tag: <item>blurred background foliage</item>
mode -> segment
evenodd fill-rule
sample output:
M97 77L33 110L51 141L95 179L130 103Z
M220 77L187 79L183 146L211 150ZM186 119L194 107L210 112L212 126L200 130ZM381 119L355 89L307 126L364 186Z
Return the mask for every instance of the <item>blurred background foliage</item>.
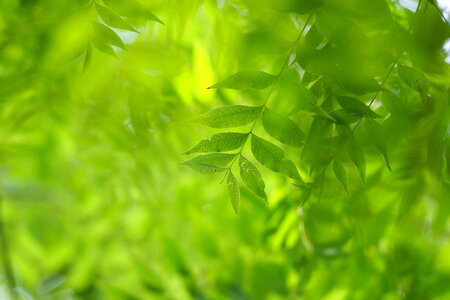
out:
M449 28L433 1L418 1L308 0L107 0L1 0L0 7L0 193L2 209L2 262L12 264L16 299L449 299L450 265L450 180L450 147L447 141L449 126L449 67L443 46L450 37ZM181 154L214 131L188 122L194 115L224 104L262 104L267 92L256 90L206 90L208 86L240 70L255 69L277 74L308 16L313 17L269 105L287 115L312 137L313 112L301 99L322 99L328 89L339 95L351 95L368 101L377 92L373 109L383 117L380 139L387 144L392 171L387 170L383 158L372 144L374 138L367 126L359 126L354 135L365 154L366 177L364 182L350 161L343 164L348 173L349 194L329 170L310 180L323 188L315 189L302 207L304 192L281 176L263 170L269 205L242 186L240 216L234 214L221 176L202 176L180 165ZM304 150L314 153L303 163L298 150L284 149L305 177L324 149L319 146ZM13 278L0 271L0 298L9 299L7 284ZM325 114L337 108L336 100L319 103ZM331 136L338 126L323 124L322 134ZM5 239L9 247L9 260L5 248Z

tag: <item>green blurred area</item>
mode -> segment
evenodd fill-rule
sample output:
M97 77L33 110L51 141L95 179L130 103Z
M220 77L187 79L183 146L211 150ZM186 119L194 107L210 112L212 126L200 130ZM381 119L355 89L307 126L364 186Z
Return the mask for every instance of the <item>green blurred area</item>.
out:
M450 265L450 145L441 137L449 131L449 69L442 46L450 36L449 27L431 4L415 15L395 1L181 0L129 1L109 0L96 3L112 10L133 30L118 29L106 22L92 0L1 0L0 7L0 192L3 224L20 299L449 299ZM313 81L319 76L343 96L356 95L369 99L399 52L404 54L398 62L414 66L427 74L427 85L415 77L400 81L400 71L388 79L376 112L389 117L383 122L384 137L390 146L393 171L389 173L364 126L357 136L367 154L366 181L362 182L356 168L346 162L351 194L331 175L322 179L325 188L301 206L302 193L285 178L263 170L269 205L242 186L240 215L234 215L221 174L206 177L180 165L185 151L215 131L189 122L195 115L224 104L261 105L267 93L259 90L207 90L208 86L237 71L256 69L275 74L280 70L305 21L313 10L316 16L295 53L295 63L286 70L270 105L290 117L305 130L312 128L311 108L299 100L310 97L312 102L325 88ZM290 158L299 165L302 175L308 174L297 149L285 149ZM0 299L8 299L7 277L0 271ZM313 148L312 165L321 154L318 148ZM112 29L123 42L123 46L107 31ZM99 35L95 23L107 28ZM424 104L421 96L431 95ZM413 19L416 27L407 28ZM303 85L294 84L301 77Z

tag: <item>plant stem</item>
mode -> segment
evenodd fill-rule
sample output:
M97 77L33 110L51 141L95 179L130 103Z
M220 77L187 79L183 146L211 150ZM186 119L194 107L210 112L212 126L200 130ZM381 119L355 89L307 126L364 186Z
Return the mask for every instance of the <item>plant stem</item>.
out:
M0 246L2 253L2 263L6 280L6 282L11 299L15 300L18 299L15 291L16 283L13 271L11 259L10 255L8 242L6 236L4 227L3 212L2 208L3 202L3 198L4 197L0 196Z

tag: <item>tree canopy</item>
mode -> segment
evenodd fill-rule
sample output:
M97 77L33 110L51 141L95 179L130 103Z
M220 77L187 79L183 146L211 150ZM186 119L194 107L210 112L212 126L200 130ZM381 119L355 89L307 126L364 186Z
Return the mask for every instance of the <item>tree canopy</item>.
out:
M449 136L450 66L444 45L450 41L450 26L445 11L433 0L126 0L4 0L0 2L0 232L1 249L0 298L31 299L449 299L450 272L450 151Z

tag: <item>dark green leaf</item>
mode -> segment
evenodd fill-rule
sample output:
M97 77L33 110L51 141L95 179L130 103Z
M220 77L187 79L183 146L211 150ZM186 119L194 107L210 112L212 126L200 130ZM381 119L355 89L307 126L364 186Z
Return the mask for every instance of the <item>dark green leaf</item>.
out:
M262 178L261 174L255 165L245 158L245 157L241 155L239 160L240 174L243 182L257 195L267 201L267 197L265 191L265 184Z
M220 172L226 170L225 166L231 162L236 156L236 154L214 153L209 153L211 154L200 155L193 158L187 161L183 162L183 164L189 166L194 170L203 173L213 173Z
M303 144L304 135L303 131L290 119L267 108L265 108L263 112L262 122L266 132L279 141L287 145L295 147L299 147Z
M330 115L338 124L349 125L355 123L361 119L361 115L360 114L349 111L343 109L339 109L330 113Z
M333 170L336 177L342 184L348 194L349 192L348 183L348 179L347 174L345 169L338 159L336 158L333 163Z
M138 32L138 31L125 21L115 12L109 8L106 7L95 2L95 6L98 13L104 22L108 25L115 28L129 30L129 31Z
M227 128L243 126L253 122L256 120L262 108L261 106L254 106L232 105L217 108L210 111L193 119L193 121L210 127L217 128Z
M230 201L232 205L234 211L237 215L239 213L240 197L240 192L239 185L235 177L231 171L228 174L227 179L227 183L230 197Z
M219 133L212 136L208 139L203 140L195 146L190 150L185 153L186 154L196 153L203 152L221 152L233 150L240 148L244 144L247 139L248 135L247 133L242 133L228 132L226 133Z
M263 89L269 87L275 80L276 76L270 74L265 72L259 71L243 71L234 74L211 86L207 89L223 88L234 89L238 90L248 88L259 89Z
M283 150L277 146L263 139L256 136L257 135L252 135L251 146L252 152L256 160L269 169L275 172L283 174L293 179L301 181L301 178L296 167L293 162L284 158L285 155Z
M341 107L345 110L351 113L373 118L377 118L380 117L379 115L374 112L365 104L356 98L344 96L336 96L337 99Z

